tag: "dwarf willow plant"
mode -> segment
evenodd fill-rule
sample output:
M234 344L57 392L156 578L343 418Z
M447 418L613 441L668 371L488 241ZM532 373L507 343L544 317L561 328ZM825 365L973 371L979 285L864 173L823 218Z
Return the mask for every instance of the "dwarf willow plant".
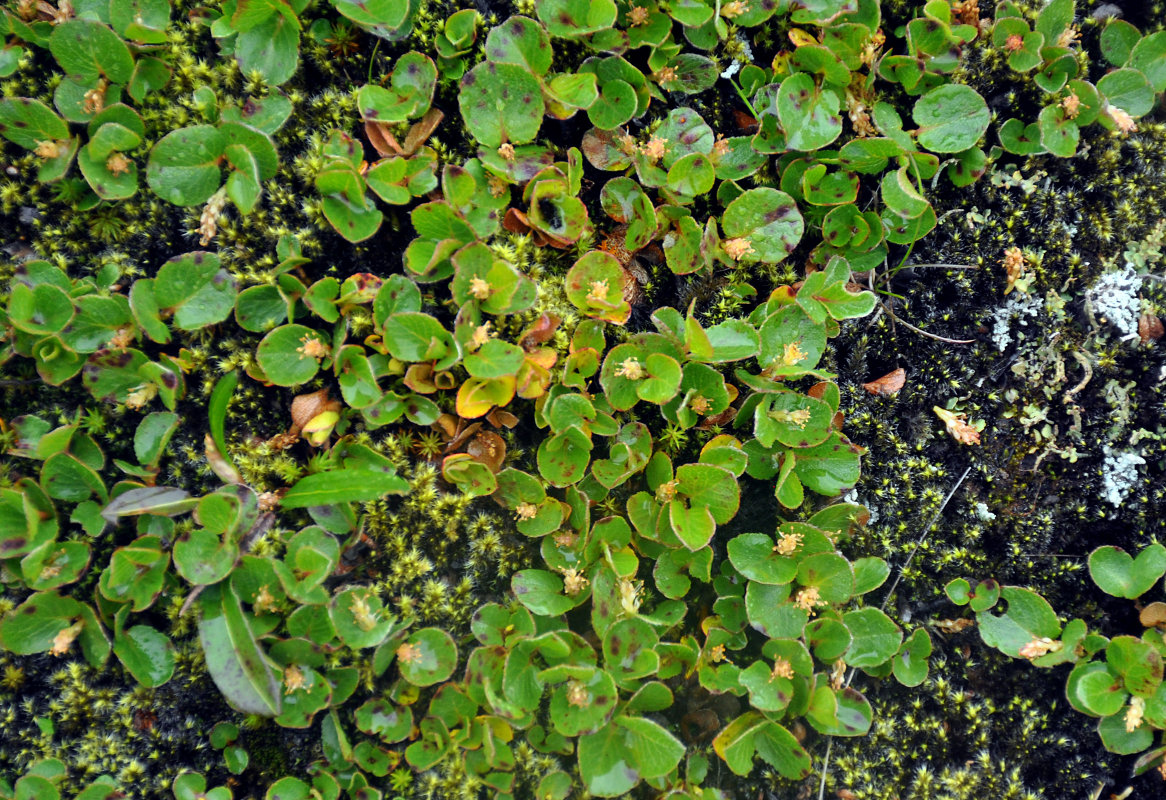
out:
M822 736L861 736L871 726L871 704L844 680L849 667L914 686L925 680L931 643L922 627L908 634L865 597L889 576L881 558L848 559L838 548L866 515L853 503L823 504L859 481L862 450L843 435L839 388L821 361L843 322L870 314L877 300L853 282L937 226L925 184L969 185L1003 152L1072 154L1078 127L1096 121L1127 131L1166 83L1166 40L1113 21L1102 45L1116 71L1090 84L1072 38L1073 2L1054 0L1034 21L1004 2L990 33L962 18L946 0L928 1L887 51L878 0L725 3L534 0L488 29L472 8L433 22L426 2L234 0L198 12L216 45L260 91L244 100L204 84L182 94L182 113L160 118L175 70L169 3L110 0L72 11L16 2L1 12L0 74L17 74L31 54L61 71L53 95L0 99L0 130L79 213L133 200L144 187L166 204L199 210L200 248L211 246L226 210L258 217L288 171L274 138L298 122L291 96L276 89L297 75L303 34L341 50L362 30L391 51L391 69L347 88L364 130L313 131L298 167L313 219L353 243L375 240L388 220L404 241L400 267L325 276L286 229L276 234L274 268L244 288L227 252L192 248L130 279L114 266L81 278L45 259L20 264L8 288L0 362L29 358L43 382L60 387L78 376L94 401L139 413L131 461L107 458L83 421L26 414L5 423L5 448L20 466L0 494L0 578L19 605L0 620L0 645L16 654L80 652L97 669L114 657L145 688L168 683L180 657L155 612L175 600L194 616L208 674L231 707L293 729L319 726L322 755L313 776L286 776L267 789L267 798L361 796L408 790L411 773L439 768L503 799L534 791L538 797L623 796L642 784L675 797L716 797L716 779L702 737L733 774L749 776L757 757L793 781L811 774L803 722ZM425 625L372 581L345 578L382 499L430 492L387 454L385 430L417 439L465 500L503 509L532 558L460 631ZM315 381L340 392L286 435L325 448L281 485L247 485L235 463L245 446L228 435L232 397L243 377L272 394ZM997 48L1050 95L1035 132L1010 119L985 151L991 115L982 96L951 78L969 47ZM175 412L198 401L195 378L209 390L205 459L223 486L202 492L158 484L170 437L202 420ZM260 340L215 384L198 343L231 326ZM673 280L702 283L730 274L715 316L697 303L651 303L648 293ZM740 710L694 734L682 731L679 708L704 694L740 697ZM60 762L43 761L17 783L16 796L53 796L66 776ZM231 772L248 769L247 734L228 721L210 733ZM744 123L731 124L701 96L716 85L737 95ZM176 798L232 795L186 771L170 787ZM747 53L775 30L797 46L758 66ZM739 513L760 485L774 497L775 519ZM579 141L551 141L549 119L584 121ZM780 265L797 251L806 274L795 282ZM107 797L116 783L103 777L80 796ZM504 430L528 451L506 456ZM64 514L85 536L63 532ZM519 762L534 751L544 768Z
M1022 587L1002 586L989 579L973 585L964 578L950 582L945 592L956 605L968 605L975 614L983 642L1014 658L1022 658L1043 669L1065 664L1073 665L1066 684L1066 696L1073 710L1098 719L1097 731L1107 751L1124 755L1139 755L1132 769L1135 775L1163 766L1166 752L1161 733L1166 727L1166 685L1163 681L1163 659L1166 653L1163 631L1166 626L1166 603L1150 593L1166 573L1166 548L1155 542L1133 557L1118 547L1100 546L1087 558L1090 575L1096 585L1109 596L1138 601L1142 636L1120 635L1110 638L1090 629L1084 620L1074 618L1062 625L1054 610L1040 595Z

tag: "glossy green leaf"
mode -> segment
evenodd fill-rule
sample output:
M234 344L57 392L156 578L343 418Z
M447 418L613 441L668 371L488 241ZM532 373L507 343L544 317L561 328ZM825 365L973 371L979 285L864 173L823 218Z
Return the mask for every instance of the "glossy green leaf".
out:
M230 704L239 711L264 716L276 716L282 711L282 697L279 685L234 591L229 583L208 587L200 597L202 617L199 623L199 635L206 658L207 668L216 685Z

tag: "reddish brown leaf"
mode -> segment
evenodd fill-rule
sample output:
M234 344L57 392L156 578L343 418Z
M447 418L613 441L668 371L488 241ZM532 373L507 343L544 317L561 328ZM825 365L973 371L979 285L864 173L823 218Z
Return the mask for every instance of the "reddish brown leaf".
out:
M420 120L411 127L405 138L403 149L405 155L410 156L416 153L419 148L432 134L436 128L444 120L444 113L438 109L432 107Z
M506 446L504 440L495 433L487 431L480 431L469 443L466 448L466 452L476 460L486 465L492 472L497 473L502 467L506 453Z
M1149 313L1145 313L1140 316L1138 326L1138 331L1141 342L1145 344L1152 340L1156 340L1162 337L1166 330L1164 330L1163 322L1157 315Z
M875 380L862 385L865 390L872 394L882 396L890 396L899 392L905 384L906 374L904 368L899 368Z
M365 134L376 151L383 157L405 155L404 151L386 123L371 121L365 121Z

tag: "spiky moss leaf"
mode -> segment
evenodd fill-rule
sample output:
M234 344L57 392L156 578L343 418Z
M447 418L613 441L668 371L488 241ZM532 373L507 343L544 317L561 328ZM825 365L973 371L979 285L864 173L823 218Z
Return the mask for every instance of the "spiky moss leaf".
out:
M531 141L537 136L545 110L545 104L537 79L532 73L517 65L482 62L463 77L458 98L461 112L467 127L476 140L487 147L497 148L504 143L519 144Z

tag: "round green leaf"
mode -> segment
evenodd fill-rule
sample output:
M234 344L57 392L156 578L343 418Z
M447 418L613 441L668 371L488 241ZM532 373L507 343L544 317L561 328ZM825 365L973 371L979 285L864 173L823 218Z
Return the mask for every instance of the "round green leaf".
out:
M558 617L578 605L587 596L582 593L577 597L570 597L564 594L563 581L559 576L546 570L527 569L516 572L511 580L511 588L515 596L524 606L537 615L549 617Z
M284 83L294 75L298 67L299 23L292 15L273 13L257 26L239 34L235 44L235 53L241 70L245 75L257 69L271 84L278 85Z
M861 668L872 668L883 664L894 656L902 643L902 633L898 626L884 613L876 608L868 607L845 613L842 620L852 635L851 646L847 649L844 659L848 665Z
M158 196L176 205L189 206L205 203L221 186L221 175L219 162L229 141L225 135L211 125L198 125L173 131L162 138L151 150L147 165L147 183Z
M797 561L792 558L778 554L772 538L767 535L759 533L747 533L736 536L728 542L727 553L732 564L741 574L750 580L765 584L779 585L791 583L797 573Z
M40 141L57 141L69 139L68 125L54 112L39 100L27 98L4 98L0 103L0 135L29 150L35 149Z
M613 724L598 732L581 737L579 744L579 763L582 776L590 793L600 797L616 797L626 795L640 780L663 777L676 768L685 752L684 745L656 722L642 717L619 716Z
M430 686L447 680L452 674L457 665L458 657L457 648L451 636L443 630L437 628L429 627L414 632L396 651L397 662L403 678L416 686Z
M408 737L413 725L413 717L411 709L407 706L399 708L382 699L369 699L354 712L357 726L362 732L377 736L387 743L401 742Z
M161 313L172 313L174 325L184 330L196 330L220 322L229 316L236 300L236 281L227 270L220 268L220 259L213 253L198 251L170 259L159 270L153 286L154 299Z
M268 333L258 346L256 353L257 360L267 378L277 385L290 386L302 384L316 375L320 363L305 351L314 339L326 348L325 341L321 335L309 328L296 324L282 325Z
M1154 742L1154 732L1150 725L1144 724L1131 731L1127 730L1125 714L1115 714L1104 717L1098 722L1098 732L1106 749L1111 752L1123 755L1130 755L1137 754L1151 747Z
M1111 595L1129 599L1136 599L1150 590L1154 584L1166 573L1166 547L1156 542L1141 551L1135 559L1121 549L1110 545L1098 548L1091 553L1088 560L1090 575L1099 588Z
M1002 616L986 612L978 614L981 634L984 642L1013 657L1020 657L1020 649L1035 639L1059 637L1061 630L1056 614L1046 600L1031 590L1013 586L1006 586L1000 591L1008 606Z
M1140 70L1127 68L1113 71L1101 77L1097 82L1096 88L1108 103L1124 110L1135 118L1147 114L1153 108L1155 101L1155 91L1144 74Z
M113 651L127 669L140 684L149 687L156 687L165 684L173 674L175 666L175 650L168 637L148 625L138 625L122 632L114 640Z
M807 151L817 150L831 143L842 133L842 122L839 113L841 101L835 90L818 86L810 74L803 72L798 72L784 79L778 91L776 102L778 117L786 134L788 148L792 150Z
M722 226L725 240L743 239L751 248L736 259L743 263L761 262L776 263L781 261L792 252L801 238L804 228L804 222L792 197L784 192L766 187L749 189L740 195L728 205L722 219Z
M298 778L288 776L280 779L271 785L264 796L264 800L308 800L314 796L310 787Z
M517 65L482 62L463 77L458 98L462 115L467 127L476 140L487 147L496 148L504 143L517 144L532 141L538 133L545 110L545 104L537 78L532 73Z
M375 593L363 588L354 588L342 592L336 595L329 606L329 616L340 638L345 644L354 649L374 647L382 642L392 629L395 621L391 614L384 612L383 602Z
M749 705L756 709L765 712L780 712L788 706L794 695L793 683L789 678L776 676L768 662L757 660L739 674L740 683L749 693Z
M918 140L920 145L935 153L956 153L974 146L987 129L991 116L985 101L974 89L962 84L945 84L930 91L916 101L913 111L914 120L919 127Z
M568 669L569 679L558 686L552 695L549 706L550 716L556 731L565 736L572 737L599 730L608 721L619 699L619 692L612 677L605 670L582 666Z
M903 643L893 662L893 672L897 680L902 684L909 687L917 686L925 680L928 672L928 658L931 654L932 648L930 637L925 629L919 627Z
M715 172L713 166L708 157L700 153L690 153L677 160L668 172L667 185L669 189L682 195L693 197L708 193L712 188L715 181Z
M533 20L522 16L511 16L506 22L490 30L485 45L486 58L491 62L516 65L538 76L545 75L550 68L552 61L552 51L549 37L543 27Z
M51 52L66 73L92 84L104 77L112 83L123 84L128 82L133 71L133 59L128 47L107 25L88 19L71 19L54 27L49 42Z
M417 312L398 312L389 317L385 324L384 333L385 344L392 356L402 361L415 362L439 360L456 351L456 345L453 338L437 320L430 315Z

